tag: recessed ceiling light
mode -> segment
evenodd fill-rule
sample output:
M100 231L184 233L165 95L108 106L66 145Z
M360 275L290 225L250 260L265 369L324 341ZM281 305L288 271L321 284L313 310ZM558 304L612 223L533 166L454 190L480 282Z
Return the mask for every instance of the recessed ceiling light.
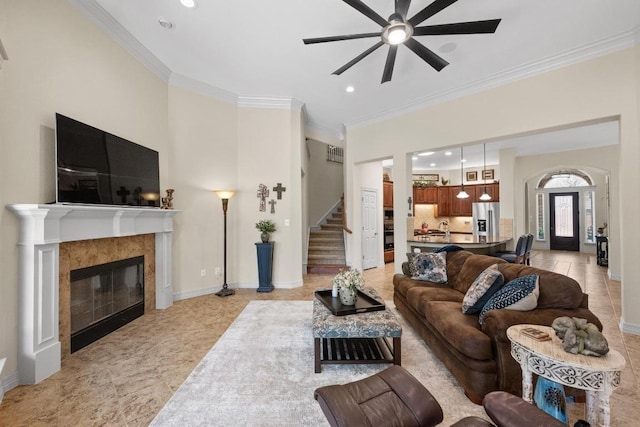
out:
M424 153L419 153L418 156L429 156L434 154L434 152L422 152Z
M450 151L448 151L446 152L445 153L446 156L451 156L452 154L452 152Z
M431 162L430 167L435 167L436 165L436 163L432 163Z
M346 92L350 93L354 92L355 88L354 87L350 85L351 86L347 86L345 90L346 90Z
M173 29L175 26L172 22L164 18L159 18L158 21L161 27L162 27L166 29Z
M196 4L195 0L180 0L181 4L186 7L189 8L193 8L197 7L197 2Z

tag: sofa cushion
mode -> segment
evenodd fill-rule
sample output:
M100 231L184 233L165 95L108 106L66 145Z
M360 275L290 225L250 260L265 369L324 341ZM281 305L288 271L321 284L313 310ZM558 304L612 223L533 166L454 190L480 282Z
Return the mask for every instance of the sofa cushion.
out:
M482 272L475 280L468 290L464 297L462 304L462 310L464 314L474 314L479 313L488 301L504 284L504 278L498 269L497 264L493 264Z
M443 284L447 282L446 259L446 253L426 253L422 252L415 255L413 260L414 276L411 277L416 280L420 280L429 281L435 283L441 283Z
M457 281L452 287L462 293L465 294L474 281L484 270L492 265L497 264L505 263L507 262L498 258L483 255L473 254L468 257L460 269L456 277ZM505 281L507 280L505 276Z
M480 326L475 315L466 315L461 312L461 302L445 301L431 301L426 303L425 312L425 316L428 323L453 347L458 351L471 359L482 360L488 360L493 358L493 352L490 338L480 330Z
M525 275L517 278L504 285L504 287L494 294L483 308L479 317L479 322L481 325L485 313L490 310L501 309L506 309L520 311L528 311L536 309L539 292L538 275Z
M457 291L445 286L438 285L436 286L415 286L407 290L406 295L406 299L409 305L419 313L424 316L426 313L428 303L432 301L449 301L458 303L462 303L463 295Z

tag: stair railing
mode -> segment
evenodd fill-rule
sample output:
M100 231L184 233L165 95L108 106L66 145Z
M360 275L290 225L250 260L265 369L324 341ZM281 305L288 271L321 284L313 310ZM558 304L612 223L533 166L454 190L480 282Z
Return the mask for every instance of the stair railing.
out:
M346 212L344 198L344 194L343 194L340 199L342 215L342 227L344 231L352 235L352 231L347 227L346 222Z

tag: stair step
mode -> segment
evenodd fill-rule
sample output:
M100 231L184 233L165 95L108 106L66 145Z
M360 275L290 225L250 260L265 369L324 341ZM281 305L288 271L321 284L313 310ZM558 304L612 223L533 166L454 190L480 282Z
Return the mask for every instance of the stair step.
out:
M347 261L344 256L329 255L315 254L309 254L308 259L308 264L343 264Z
M307 265L307 274L322 274L333 275L337 274L341 270L345 270L349 268L345 265L323 264L318 264L314 265Z

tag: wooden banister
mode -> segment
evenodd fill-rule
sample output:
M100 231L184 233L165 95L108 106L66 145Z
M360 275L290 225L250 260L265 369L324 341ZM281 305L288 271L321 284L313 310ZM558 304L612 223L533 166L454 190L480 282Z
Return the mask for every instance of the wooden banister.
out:
M342 227L344 231L352 235L352 231L346 226L346 214L344 198L344 194L340 198L342 217Z

